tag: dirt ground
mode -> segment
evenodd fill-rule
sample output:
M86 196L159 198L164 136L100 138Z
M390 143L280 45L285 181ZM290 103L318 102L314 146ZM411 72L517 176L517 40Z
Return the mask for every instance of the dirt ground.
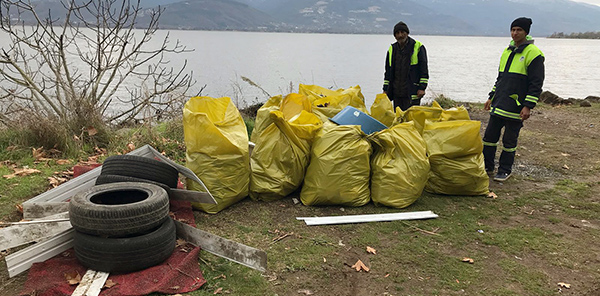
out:
M589 184L591 192L600 192L600 108L596 106L589 108L570 106L557 107L541 106L535 109L521 132L514 171L515 177L504 183L490 181L490 190L496 193L499 199L509 200L554 188L559 181L567 180ZM432 288L432 281L441 279L431 278L418 270L414 270L414 277L399 279L391 283L387 279L399 274L393 268L411 268L411 263L417 264L420 258L405 258L406 262L371 262L369 258L373 260L383 260L378 257L365 256L364 251L354 248L344 252L336 252L337 259L323 259L318 271L298 269L290 270L269 262L271 271L265 275L272 291L279 295L486 295L484 286L497 287L506 285L506 295L531 295L510 283L500 283L493 276L484 278L488 282L475 285L479 290L476 294L459 288L439 291ZM592 228L595 234L600 227L600 217L585 220L571 217L568 211L560 211L550 206L520 206L515 203L515 211L488 218L486 222L490 227L512 225L534 225L550 233L575 242L577 247L569 257L571 262L563 264L554 264L534 254L524 254L518 258L520 264L544 271L544 275L553 283L565 282L573 285L572 289L556 287L554 295L569 295L600 296L600 269L592 273L581 266L600 266L600 237L585 237ZM247 199L216 216L197 213L198 221L209 231L219 235L228 233L218 225L234 224L241 225L262 214L274 214L273 221L281 221L296 216L323 215L341 214L338 207L314 209L295 205L291 199L272 203L253 203ZM450 244L440 248L442 253L458 253L464 248L482 251L490 263L485 266L491 269L491 275L507 254L493 246ZM18 295L26 279L26 275L21 275L9 280L3 260L0 270L0 295ZM329 238L339 239L339 244L353 240L352 227L323 227L320 231ZM368 274L356 272L349 267L356 262L356 258L362 258L366 266L397 266L384 270L373 270ZM470 109L471 118L482 122L483 131L490 115L479 107ZM391 249L402 242L381 238L380 245ZM267 242L262 245L258 243L253 246L266 250L271 257L274 252L267 249L278 247ZM592 195L587 202L595 204L600 204L600 196ZM414 240L427 239L426 235L415 231ZM548 219L550 215L563 222L555 223ZM403 286L405 290L391 289L392 286ZM372 205L368 205L365 212L375 209ZM436 266L428 266L428 270L435 270ZM275 223L271 228L282 227ZM0 257L4 260L5 252Z

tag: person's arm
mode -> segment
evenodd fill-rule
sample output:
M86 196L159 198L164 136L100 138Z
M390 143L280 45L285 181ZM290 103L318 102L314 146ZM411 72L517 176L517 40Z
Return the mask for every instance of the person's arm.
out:
M496 80L491 91L489 92L488 97L488 101L484 107L485 110L490 110L491 101L494 99L496 88L498 84L501 79L502 75L502 70L501 72L500 67L499 65L497 78ZM503 55L506 53L504 52L501 54ZM499 59L502 60L502 59L503 58Z
M429 74L428 73L428 60L425 46L423 45L422 45L418 54L419 72L419 85L417 93L417 96L420 98L424 96L425 95L425 91L428 85Z
M393 51L393 47L391 46L390 46L386 54L385 65L384 79L383 88L383 92L387 94L388 88L389 90L389 84L391 79L393 68L392 70L391 64L390 66Z
M528 109L533 109L536 105L541 94L542 90L543 82L545 77L544 60L544 56L540 54L530 63L527 70L528 72L528 88L526 97L523 103L524 106L530 108Z

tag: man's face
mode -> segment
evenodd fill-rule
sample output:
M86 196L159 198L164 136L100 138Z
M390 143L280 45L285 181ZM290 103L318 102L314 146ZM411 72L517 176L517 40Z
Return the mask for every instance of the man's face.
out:
M519 44L526 40L527 33L520 27L515 27L517 26L511 28L511 36L514 42L518 44Z
M407 40L408 36L408 33L403 31L398 31L400 32L395 33L395 35L394 35L396 39L399 43L403 43Z

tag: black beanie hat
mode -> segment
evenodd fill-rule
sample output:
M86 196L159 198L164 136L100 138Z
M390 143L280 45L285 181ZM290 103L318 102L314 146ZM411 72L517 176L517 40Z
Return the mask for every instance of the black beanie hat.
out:
M408 26L405 23L401 21L395 25L394 28L393 34L396 35L397 32L403 31L407 33L410 33Z
M511 24L511 29L514 27L519 27L523 29L527 34L529 34L531 25L532 24L532 20L529 18L523 17L522 17L515 19Z

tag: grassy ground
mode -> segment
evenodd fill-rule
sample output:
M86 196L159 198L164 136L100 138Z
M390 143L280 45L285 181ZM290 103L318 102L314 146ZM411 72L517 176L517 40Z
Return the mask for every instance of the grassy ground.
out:
M309 207L293 203L293 196L272 203L258 202L247 199L216 215L195 212L197 224L200 229L264 250L268 255L268 272L263 274L204 252L200 255L199 264L208 282L199 290L187 295L212 295L216 292L233 295L538 295L600 295L600 198L597 193L600 189L600 108L560 107L539 106L526 123L521 134L514 175L505 183L490 182L490 188L498 197L439 196L425 193L416 203L403 210L367 205L359 208ZM47 177L74 164L57 165L55 160L37 163L25 152L4 152L0 169L2 175L13 173L12 167L28 166L42 171L29 176L0 180L0 217L4 221L21 219L14 206L49 188ZM385 213L430 210L439 215L438 219L321 226L308 226L294 217ZM0 266L0 295L16 295L26 278L25 274L9 280L4 266ZM486 124L488 115L478 106L471 107L471 118ZM351 267L360 259L370 270L358 272ZM167 149L181 149L180 139L169 139ZM169 156L182 162L180 152ZM376 254L367 252L367 247L375 248ZM472 259L473 263L463 262L464 257Z

